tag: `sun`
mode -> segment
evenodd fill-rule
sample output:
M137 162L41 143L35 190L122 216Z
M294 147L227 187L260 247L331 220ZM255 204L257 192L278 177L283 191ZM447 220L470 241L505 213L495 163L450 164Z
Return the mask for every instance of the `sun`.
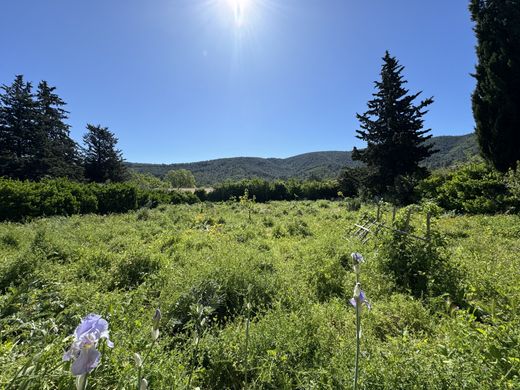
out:
M245 24L247 12L252 0L224 0L233 13L234 19L237 26L241 26Z

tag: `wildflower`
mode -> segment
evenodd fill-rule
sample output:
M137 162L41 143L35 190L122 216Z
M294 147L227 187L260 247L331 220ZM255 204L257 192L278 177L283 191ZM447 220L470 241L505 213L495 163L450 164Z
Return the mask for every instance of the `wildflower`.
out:
M158 327L160 321L162 317L162 316L161 312L159 308L157 308L154 314L153 318L154 326L157 327Z
M147 390L148 388L148 381L144 378L142 378L140 382L140 384L139 389L142 390Z
M152 319L153 320L152 333L152 338L154 341L158 339L159 335L159 326L162 315L160 309L156 309L156 310Z
M353 268L355 273L358 274L360 273L360 264L364 263L364 259L362 255L359 253L356 252L351 254L351 257L353 261Z
M360 253L354 252L356 253L352 253L351 256L355 264L358 263L356 264L364 263L364 259L362 255Z
M360 305L365 305L369 310L371 309L371 305L370 304L366 298L365 293L361 290L361 286L360 283L356 283L354 290L353 299L352 297L349 301L353 307L357 307L358 301Z
M74 375L83 375L92 371L99 363L101 355L97 348L100 339L105 338L108 347L113 348L113 343L109 340L108 322L96 314L88 314L81 322L75 330L74 335L74 340L70 348L63 356L64 361L74 361L70 369Z
M134 353L134 360L137 368L138 366L138 368L142 367L143 362L141 357L140 354L136 353Z

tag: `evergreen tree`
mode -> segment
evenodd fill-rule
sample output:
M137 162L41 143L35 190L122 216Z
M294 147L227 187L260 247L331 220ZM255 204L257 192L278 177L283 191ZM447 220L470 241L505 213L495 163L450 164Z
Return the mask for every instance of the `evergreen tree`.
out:
M107 127L95 126L89 124L87 127L88 132L83 138L85 146L84 151L84 161L85 175L88 180L98 182L108 182L106 181L117 182L124 181L127 176L127 172L123 162L122 152L115 148L118 140L113 133L109 131Z
M64 122L68 117L68 112L63 108L66 103L54 92L56 88L48 85L46 81L41 81L38 87L36 104L38 111L36 126L40 132L45 134L44 144L42 146L41 165L45 171L45 176L56 177L66 177L78 180L82 178L83 173L77 144L71 139L69 133L70 126Z
M368 191L374 195L382 195L396 187L396 181L403 177L410 176L424 175L426 170L418 166L420 162L434 153L431 145L426 142L432 136L427 134L430 130L423 130L423 116L428 112L424 109L434 101L431 97L414 106L414 101L422 92L410 95L403 85L408 82L403 79L402 72L404 67L400 65L396 58L386 52L381 72L381 81L375 81L376 92L373 99L368 102L368 111L361 115L357 114L361 129L357 131L357 138L367 142L367 147L363 150L353 149L353 159L364 162L367 166L367 175L365 185Z
M37 178L39 169L38 156L41 152L41 147L44 137L42 133L37 131L35 124L37 112L33 96L31 83L25 82L22 75L18 75L10 86L4 85L0 88L4 91L0 95L0 176L22 179L32 179Z
M476 123L476 133L483 156L499 170L504 172L516 165L516 161L520 160L520 0L471 0L470 7L473 21L476 23L475 30L478 41L477 51L478 63L475 76L477 80L477 86L472 97L473 111Z

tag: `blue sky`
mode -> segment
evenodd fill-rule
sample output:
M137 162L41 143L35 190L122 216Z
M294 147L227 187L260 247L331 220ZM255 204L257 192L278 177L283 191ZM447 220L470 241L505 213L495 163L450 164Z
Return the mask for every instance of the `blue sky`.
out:
M425 121L435 135L459 135L473 131L470 96L476 82L470 76L476 62L475 41L466 1L440 0L145 0L3 0L0 4L0 48L0 83L9 84L17 73L36 83L43 78L58 88L58 93L68 104L73 139L80 140L87 123L106 125L119 137L119 145L128 161L165 163L195 161L234 156L285 157L301 153L326 150L348 150L364 144L355 138L357 124L355 113L364 111L373 90L373 81L378 79L382 57L387 49L404 65L411 93L422 89L425 97L433 95L436 100ZM238 11L232 1L244 2Z

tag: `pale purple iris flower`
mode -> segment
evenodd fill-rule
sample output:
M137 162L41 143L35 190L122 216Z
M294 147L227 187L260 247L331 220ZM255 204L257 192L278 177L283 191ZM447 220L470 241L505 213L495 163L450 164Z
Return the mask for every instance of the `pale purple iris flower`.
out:
M354 297L349 300L350 304L354 307L355 307L356 309L358 301L361 305L365 305L369 310L371 309L371 305L370 304L366 298L365 293L362 291L359 283L357 283L354 290Z
M359 275L360 273L360 266L363 262L364 264L364 259L362 255L359 253L356 252L351 254L351 257L353 261L353 269L355 273Z
M68 361L73 360L71 370L74 375L83 375L92 371L99 363L101 355L97 348L100 339L105 338L108 347L112 348L115 345L109 340L108 322L99 315L95 314L88 314L81 322L75 330L74 335L74 340L69 350L63 356L63 361Z
M364 263L364 259L362 255L360 253L354 252L356 253L352 253L351 256L353 260L354 264L359 264Z

